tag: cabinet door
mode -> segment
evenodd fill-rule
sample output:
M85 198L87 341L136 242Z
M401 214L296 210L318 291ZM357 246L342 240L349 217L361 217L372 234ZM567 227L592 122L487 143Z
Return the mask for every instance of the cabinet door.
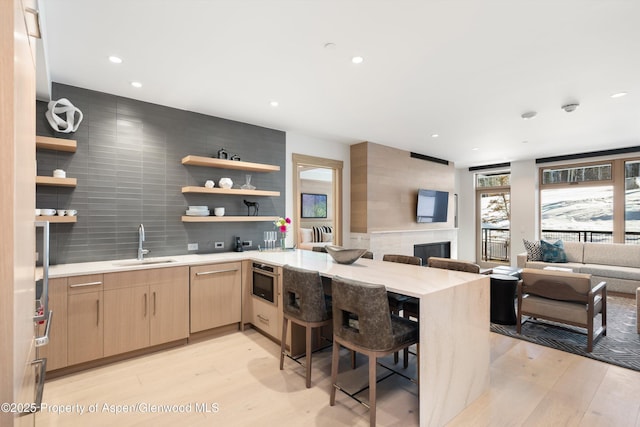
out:
M68 352L67 359L69 365L85 362L103 357L103 274L69 277L67 289L67 328Z
M109 356L143 348L149 345L149 331L150 295L148 286L136 286L133 287L104 291L104 355Z
M71 295L68 296L68 361L69 365L85 362L103 357L103 310L102 291L89 292Z
M235 323L241 321L241 262L225 263L194 267L191 268L190 295L191 318L190 331L192 333Z
M38 358L47 358L47 371L50 371L68 366L67 365L67 278L58 278L56 279L49 279L49 309L53 312L49 334L49 344L38 348ZM39 335L44 334L45 325L39 326Z
M164 269L164 281L150 285L150 346L186 338L189 334L189 277L188 266L176 268Z

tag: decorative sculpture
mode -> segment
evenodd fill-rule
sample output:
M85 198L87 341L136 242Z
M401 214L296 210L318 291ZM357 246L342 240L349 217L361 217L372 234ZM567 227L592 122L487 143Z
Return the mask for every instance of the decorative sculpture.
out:
M83 113L66 98L62 98L54 102L53 100L48 103L48 111L44 114L53 129L58 132L65 133L75 132L82 121L83 117ZM59 115L61 115L65 114L67 120L63 120ZM78 116L76 120L76 112Z
M253 216L257 216L259 211L259 203L257 202L253 202L245 200L243 200L244 203L247 207L247 215L250 216L251 216L250 209L252 206L254 209L254 211Z
M219 159L228 159L229 157L229 155L227 151L223 148L222 147L219 151L218 149L217 155Z

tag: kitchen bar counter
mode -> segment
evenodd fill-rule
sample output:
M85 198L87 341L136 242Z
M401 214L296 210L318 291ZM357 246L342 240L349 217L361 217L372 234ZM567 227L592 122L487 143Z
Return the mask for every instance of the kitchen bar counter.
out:
M137 265L120 265L134 260L125 260L56 265L50 267L50 278L131 270L205 264L248 259L280 266L287 264L297 267L320 271L323 276L332 277L337 276L375 283L382 283L391 291L420 298L420 426L440 426L445 424L488 389L490 354L489 331L489 276L365 259L360 259L352 265L337 264L325 253L298 250L281 252L263 252L253 251L198 255L185 255L147 259L160 261L171 258L174 262Z

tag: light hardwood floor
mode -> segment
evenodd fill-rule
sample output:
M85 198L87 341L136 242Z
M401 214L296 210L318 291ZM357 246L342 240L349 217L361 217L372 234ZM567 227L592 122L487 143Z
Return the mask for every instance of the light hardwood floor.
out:
M311 390L305 388L303 367L287 359L283 372L278 369L278 346L255 331L248 330L83 372L46 382L44 401L48 406L37 417L37 426L131 426L135 425L172 426L251 426L255 425L320 426L368 426L368 410L339 392L335 407L329 407L330 349L314 354ZM640 373L492 333L491 388L449 424L455 426L640 426ZM378 384L378 424L386 426L418 426L418 407L417 386L395 375ZM105 409L105 405L166 405L192 404L184 412L154 413L141 411L116 414L115 407ZM366 359L360 358L356 372L349 369L349 358L346 352L341 362L341 381L351 387L366 383ZM86 412L94 404L97 412L79 414L76 407L70 407L71 413L55 414L58 404L82 406ZM209 412L198 411L195 404L206 404Z

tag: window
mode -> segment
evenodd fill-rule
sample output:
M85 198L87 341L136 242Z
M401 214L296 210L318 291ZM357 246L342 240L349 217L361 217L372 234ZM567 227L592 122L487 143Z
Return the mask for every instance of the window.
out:
M476 253L481 254L481 260L498 263L508 263L510 259L510 172L499 172L497 173L476 175L476 189L478 212L477 217L479 234L477 241L479 247Z
M540 168L540 221L542 238L549 240L581 241L606 243L611 242L640 244L640 159L620 159L573 165L564 165Z
M625 165L625 243L640 244L640 159L633 161L627 161Z

